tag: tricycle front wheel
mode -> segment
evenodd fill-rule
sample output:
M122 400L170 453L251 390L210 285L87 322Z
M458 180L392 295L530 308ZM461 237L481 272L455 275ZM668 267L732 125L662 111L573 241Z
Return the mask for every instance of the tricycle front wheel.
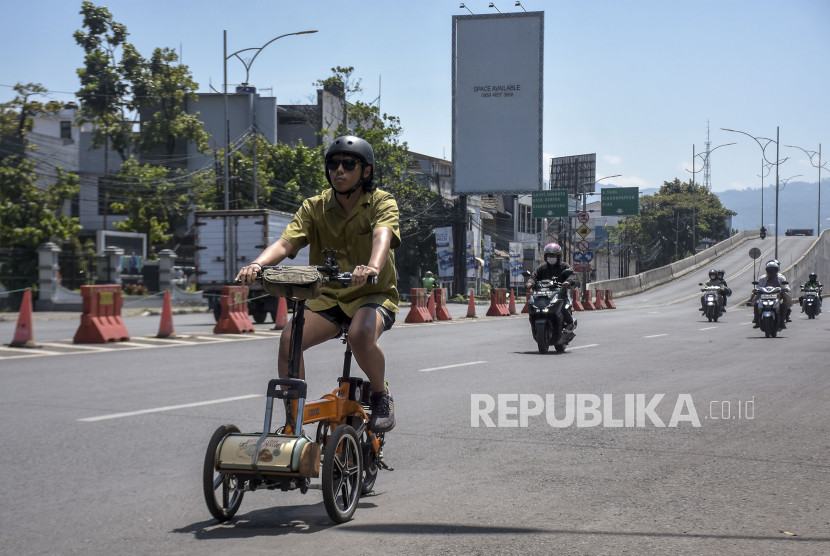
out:
M328 439L324 449L322 471L322 485L324 504L328 514L335 523L343 523L351 519L357 507L362 487L363 481L361 460L362 456L356 432L350 425L339 425L332 433Z

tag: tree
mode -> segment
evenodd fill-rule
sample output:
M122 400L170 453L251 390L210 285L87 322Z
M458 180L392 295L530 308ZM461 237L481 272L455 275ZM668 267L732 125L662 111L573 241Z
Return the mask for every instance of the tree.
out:
M169 167L178 165L173 158L179 144L194 143L200 153L209 152L209 135L204 129L198 113L188 114L185 109L188 102L198 102L196 91L198 87L186 65L178 64L178 55L170 48L156 48L149 61L135 65L132 72L126 76L132 84L132 98L127 106L142 115L141 128L135 139L137 149L143 154L150 155L161 152L164 156L161 160L162 164Z
M0 104L0 136L3 146L0 164L0 245L3 249L4 261L0 266L0 280L9 291L35 286L37 282L37 261L36 248L47 241L62 243L76 237L80 229L78 219L65 216L62 209L67 202L80 191L77 175L64 172L59 166L56 182L44 187L38 186L38 175L35 170L35 161L24 156L32 148L27 142L27 134L33 129L34 118L41 114L56 113L60 108L60 103L35 101L33 97L47 92L40 84L18 84L14 88L18 97L7 103Z
M25 136L33 130L34 118L38 115L56 114L62 106L56 101L43 102L32 100L34 96L46 94L47 90L42 85L33 83L25 84L17 83L13 88L17 95L12 101L0 105L0 159L10 156L15 155L22 159L29 147Z
M70 218L61 213L64 203L80 191L77 175L65 172L59 167L57 181L44 189L37 186L33 160L7 157L0 164L0 246L8 248L7 257L4 264L0 266L0 281L10 290L32 287L37 283L38 263L35 248L48 241L61 243L77 237L80 227L77 218Z
M618 238L622 238L636 256L641 271L666 265L696 253L693 237L699 241L706 238L715 242L729 238L728 218L736 213L723 207L718 197L703 185L695 184L693 204L691 184L675 178L673 182L665 182L657 193L640 198L640 215L629 217L615 227L614 233ZM692 216L693 206L696 233L692 234Z
M107 7L98 7L86 0L82 3L83 27L88 31L78 30L74 33L75 42L85 51L84 67L77 70L82 87L76 94L81 102L79 113L79 123L93 123L93 145L97 148L105 147L106 151L111 148L118 152L122 160L127 160L131 144L131 126L126 117L126 109L129 104L129 82L127 77L139 74L143 60L134 47L126 41L128 34L125 26L114 21Z
M214 174L209 171L190 174L184 170L172 170L162 166L150 164L141 165L131 156L112 179L113 201L112 206L113 210L124 212L129 216L117 225L119 230L146 233L149 244L163 248L173 237L172 232L177 224L185 221L189 212L209 206L215 183Z

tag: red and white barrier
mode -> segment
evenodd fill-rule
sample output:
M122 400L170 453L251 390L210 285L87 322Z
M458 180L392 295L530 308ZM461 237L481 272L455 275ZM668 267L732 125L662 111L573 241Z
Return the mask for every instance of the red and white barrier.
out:
M432 322L433 320L428 307L428 297L427 290L423 288L411 288L411 305L410 310L405 319L405 323L421 323Z
M222 286L221 303L221 315L216 325L213 330L214 334L236 334L254 332L254 328L249 315L247 302L248 286L226 286Z
M81 323L73 339L73 343L104 343L118 341L126 341L130 339L121 315L121 309L123 304L122 291L120 285L81 285L82 307Z

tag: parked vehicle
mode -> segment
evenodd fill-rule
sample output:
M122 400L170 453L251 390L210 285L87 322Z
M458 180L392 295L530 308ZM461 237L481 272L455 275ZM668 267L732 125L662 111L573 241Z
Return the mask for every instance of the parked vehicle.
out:
M265 209L238 210L196 211L195 216L196 233L195 276L196 288L203 292L218 321L221 313L220 298L223 285L234 285L234 280L240 268L255 259L263 249L278 239L292 218L293 214ZM264 296L260 286L252 286L249 291L248 310L255 323L263 323L269 314L275 319L278 299L271 296ZM302 250L294 260L287 260L282 264L308 265L308 250Z
M781 287L774 286L758 287L756 282L752 282L756 286L753 292L753 299L755 299L755 311L758 316L759 326L767 338L777 336L782 317L781 310L782 291Z
M551 344L558 353L564 351L567 345L575 336L576 320L570 329L566 328L564 315L565 311L572 312L572 306L568 299L567 291L562 285L574 272L570 269L566 269L554 280L540 280L534 284L528 300L528 310L533 338L537 343L539 353L547 353ZM530 272L525 271L524 276L530 276Z
M703 294L701 297L702 311L709 322L717 322L720 317L724 314L723 299L724 291L722 286L704 286L703 282L698 284L702 287Z
M821 307L822 303L819 288L806 288L802 287L802 305L805 313L809 319L814 319L821 311Z

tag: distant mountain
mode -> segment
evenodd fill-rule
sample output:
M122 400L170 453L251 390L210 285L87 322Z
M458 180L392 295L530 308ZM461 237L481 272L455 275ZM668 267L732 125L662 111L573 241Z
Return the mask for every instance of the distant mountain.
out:
M818 221L818 192L816 183L789 182L778 190L778 223L782 235L787 229L798 228L806 228L813 229L815 234ZM760 188L740 190L729 190L715 193L725 207L738 213L733 219L732 228L739 230L759 228L761 219L761 193ZM767 228L772 230L775 223L775 185L765 188L763 201L764 207L764 222ZM821 193L821 230L830 227L830 184L825 180Z
M798 228L812 228L815 235L818 219L818 195L816 183L789 182L779 189L778 210L779 225L782 235L787 229ZM725 207L737 213L732 222L732 228L739 230L760 228L761 214L761 199L760 188L739 190L728 190L715 193ZM764 223L771 232L775 223L775 185L771 187L765 185L764 202ZM821 208L822 230L830 228L830 181L825 180L822 187ZM652 195L659 191L655 188L640 189L641 194Z

